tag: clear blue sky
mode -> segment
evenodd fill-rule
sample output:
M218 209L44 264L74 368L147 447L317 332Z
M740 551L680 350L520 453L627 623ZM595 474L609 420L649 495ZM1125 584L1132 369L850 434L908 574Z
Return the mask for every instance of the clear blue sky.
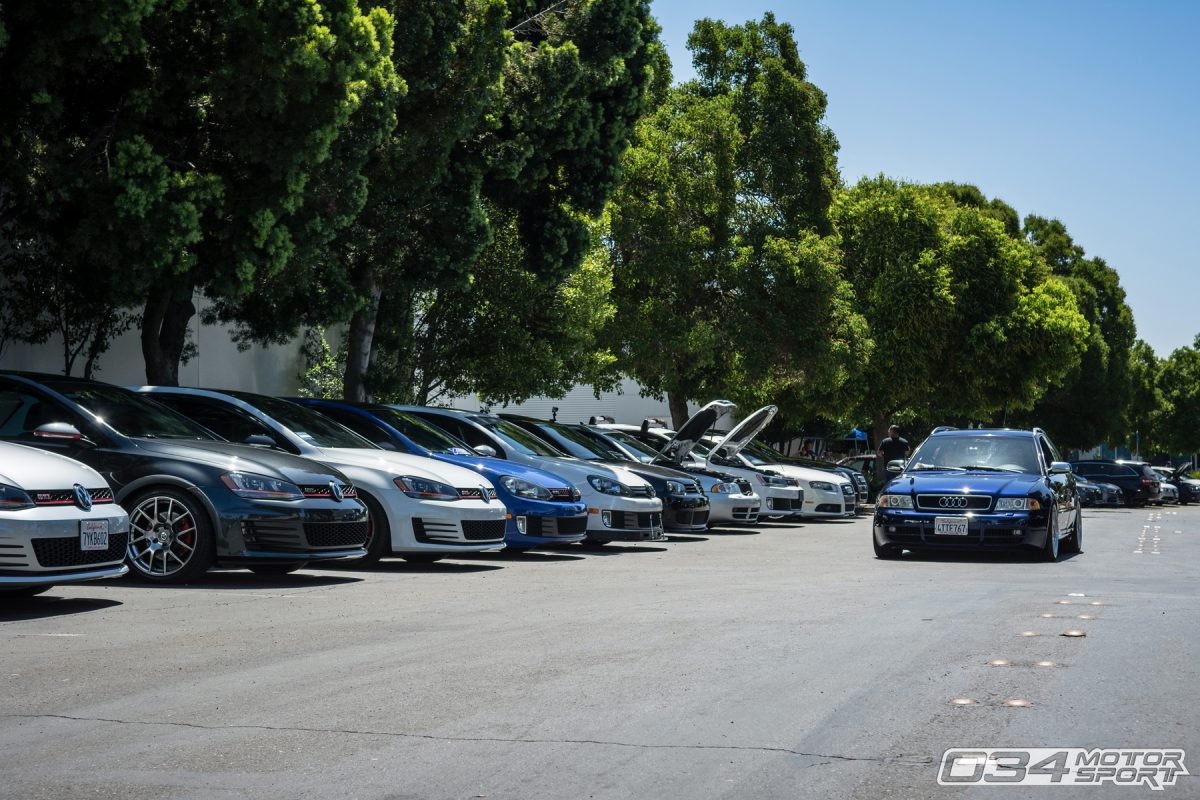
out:
M693 76L686 39L696 18L712 17L736 24L771 11L792 25L811 80L829 95L828 123L840 141L839 166L848 183L879 172L919 182L946 180L975 183L988 195L1002 198L1019 211L1062 219L1078 244L1118 269L1141 335L1162 356L1192 341L1200 329L1200 57L1200 2L974 2L868 2L845 0L720 3L709 0L653 0L653 12L661 24L677 81Z

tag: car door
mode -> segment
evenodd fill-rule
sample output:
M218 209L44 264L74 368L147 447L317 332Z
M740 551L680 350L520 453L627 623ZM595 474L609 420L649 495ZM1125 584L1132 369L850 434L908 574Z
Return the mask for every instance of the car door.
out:
M1058 528L1059 532L1065 532L1071 529L1075 523L1076 505L1076 489L1074 473L1051 474L1050 469L1052 464L1061 460L1058 451L1050 441L1044 436L1039 436L1038 441L1048 478L1055 495L1056 513Z

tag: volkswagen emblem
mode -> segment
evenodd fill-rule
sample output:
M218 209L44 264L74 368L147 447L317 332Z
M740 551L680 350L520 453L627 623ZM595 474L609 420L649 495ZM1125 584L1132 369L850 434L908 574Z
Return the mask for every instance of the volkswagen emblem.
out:
M332 498L337 502L341 502L344 498L344 493L340 485L335 481L331 481L329 484Z
M944 496L939 499L939 506L943 508L966 508L968 505L968 498L964 496Z
M77 505L84 511L90 511L93 504L93 500L91 494L86 488L79 484L74 484L74 494Z
M486 488L480 485L480 492L482 500L486 503L490 502L489 494Z

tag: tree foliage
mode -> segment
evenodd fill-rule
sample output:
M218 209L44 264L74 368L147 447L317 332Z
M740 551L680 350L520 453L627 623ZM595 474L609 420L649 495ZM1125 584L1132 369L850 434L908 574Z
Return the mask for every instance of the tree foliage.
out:
M1200 425L1196 424L1200 416L1200 334L1192 345L1176 349L1160 363L1156 384L1162 400L1153 430L1155 439L1168 451L1178 453L1200 453Z

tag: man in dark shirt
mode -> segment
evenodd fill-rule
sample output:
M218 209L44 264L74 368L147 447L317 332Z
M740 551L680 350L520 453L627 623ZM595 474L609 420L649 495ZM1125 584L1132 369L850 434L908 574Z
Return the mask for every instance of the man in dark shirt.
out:
M909 453L909 443L899 435L899 428L893 424L888 430L889 436L880 443L877 454L885 470L888 462L895 460L907 460Z

